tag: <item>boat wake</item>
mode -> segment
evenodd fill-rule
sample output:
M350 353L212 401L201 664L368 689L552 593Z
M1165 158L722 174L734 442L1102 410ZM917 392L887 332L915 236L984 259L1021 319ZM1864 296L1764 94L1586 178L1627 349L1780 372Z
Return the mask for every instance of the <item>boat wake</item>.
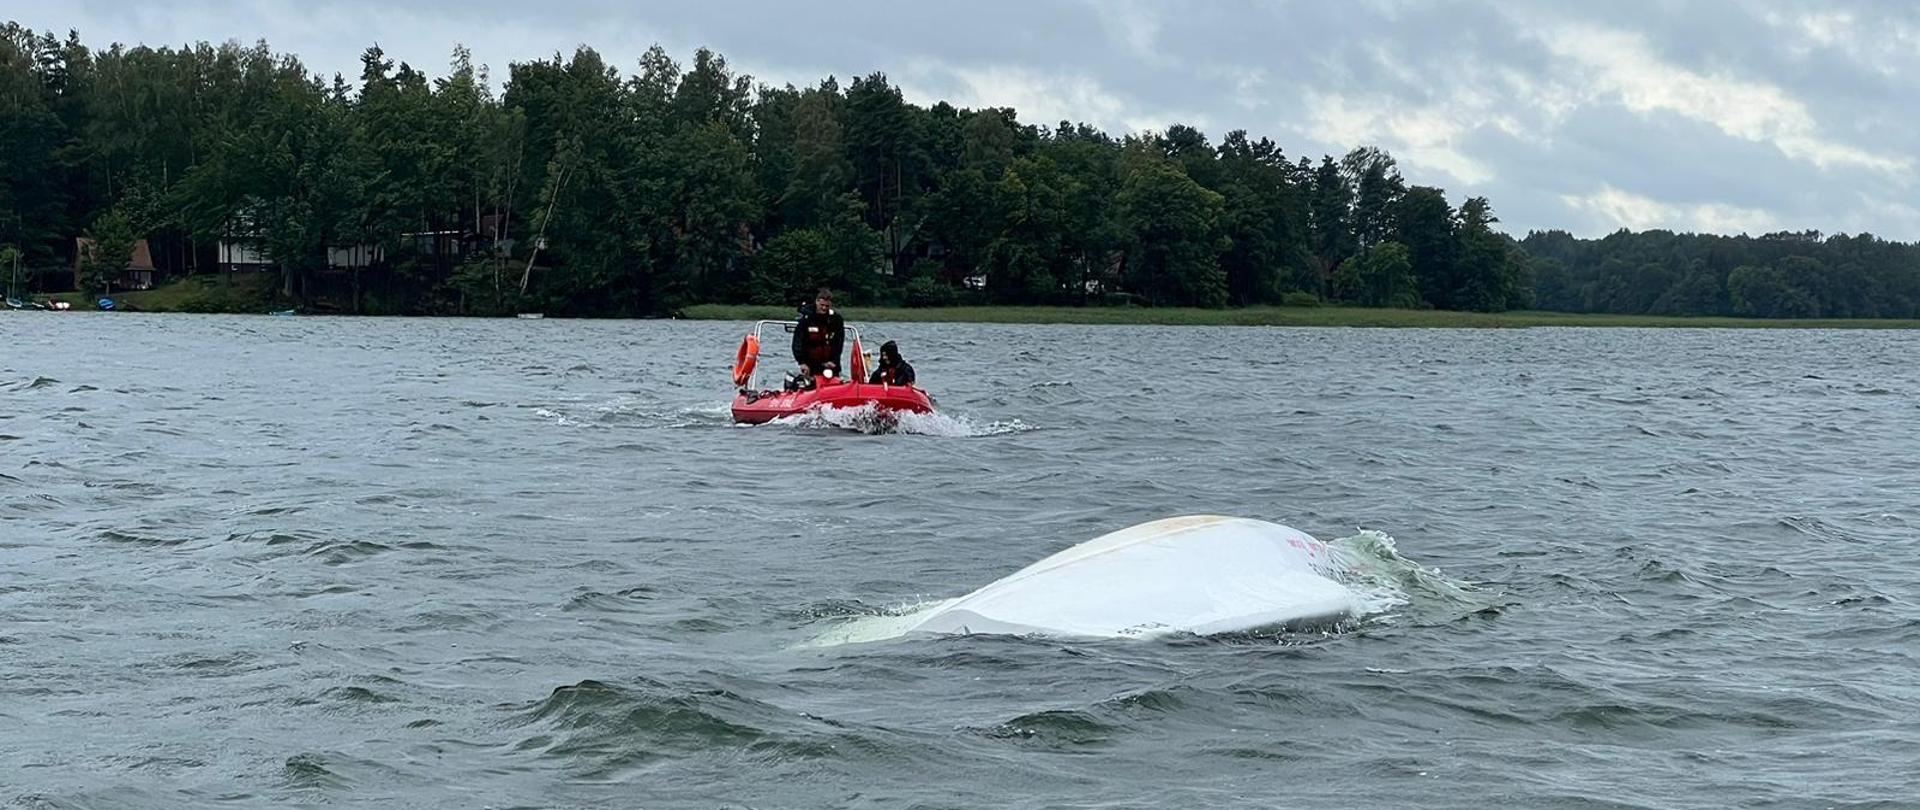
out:
M589 402L533 407L531 414L555 426L574 428L612 428L633 426L671 429L720 427L733 424L726 404L674 407L622 397L602 402Z
M869 403L856 408L823 408L769 421L767 425L796 430L839 430L870 434L905 434L957 438L975 438L1020 433L1039 429L1019 420L983 422L965 415L884 411ZM759 427L734 422L727 403L674 408L622 398L604 402L545 405L531 408L532 415L552 425L569 428L602 428L636 425L661 428Z
M855 408L825 408L776 419L766 424L792 429L817 430L823 429L850 430L871 435L894 433L959 438L983 437L1025 432L1038 429L1019 420L980 422L966 416L938 412L926 413L883 411L870 404Z

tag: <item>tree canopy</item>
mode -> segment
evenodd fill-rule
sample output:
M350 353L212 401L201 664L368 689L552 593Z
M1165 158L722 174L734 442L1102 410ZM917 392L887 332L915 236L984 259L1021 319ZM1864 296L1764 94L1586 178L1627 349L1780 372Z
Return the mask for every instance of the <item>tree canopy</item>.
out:
M818 284L836 286L852 304L1258 305L1312 299L1372 306L1800 316L1912 315L1920 300L1915 249L1867 237L1710 237L1651 232L1584 241L1554 231L1510 239L1484 197L1451 202L1441 188L1407 182L1391 154L1365 145L1342 156L1290 157L1274 142L1236 129L1216 142L1188 125L1116 137L1081 122L1025 123L1013 109L915 105L882 73L780 88L758 83L704 48L683 64L656 45L625 72L590 49L509 65L501 81L457 46L437 77L368 47L357 76L322 77L264 43L89 49L76 34L56 35L0 26L0 246L17 246L28 267L72 268L77 237L147 240L162 276L214 271L237 245L279 277L284 296L361 313L484 314L536 308L562 315L653 315L701 302L791 302ZM81 282L105 282L114 268L95 260Z

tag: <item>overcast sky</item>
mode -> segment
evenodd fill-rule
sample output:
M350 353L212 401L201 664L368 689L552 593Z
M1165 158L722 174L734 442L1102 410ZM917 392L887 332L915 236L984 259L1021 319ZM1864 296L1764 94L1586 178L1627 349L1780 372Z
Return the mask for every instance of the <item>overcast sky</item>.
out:
M454 43L464 43L502 79L508 63L591 45L626 72L655 41L686 63L695 47L710 47L761 82L803 84L883 70L916 102L1015 107L1025 122L1089 121L1115 134L1187 122L1215 140L1236 127L1276 140L1290 156L1340 154L1361 143L1387 147L1413 183L1443 186L1456 203L1467 195L1487 195L1510 232L1557 228L1595 237L1621 227L1734 233L1809 228L1920 241L1920 5L1898 0L1684 0L1590 3L1503 0L1499 2L1096 2L1092 0L971 0L965 3L546 0L311 0L27 1L1 13L35 29L78 29L89 45L264 39L320 71L357 75L357 55L375 40L393 57L440 74Z

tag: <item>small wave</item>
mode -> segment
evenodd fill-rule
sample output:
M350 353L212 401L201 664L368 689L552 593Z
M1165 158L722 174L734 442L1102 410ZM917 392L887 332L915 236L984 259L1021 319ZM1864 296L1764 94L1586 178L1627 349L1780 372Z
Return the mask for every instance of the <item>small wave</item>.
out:
M732 413L730 404L723 403L711 405L681 408L676 412L683 415L716 418L731 420Z
M644 680L632 689L590 679L554 689L547 698L523 709L522 716L526 724L547 724L562 730L592 730L594 737L650 736L663 743L677 743L689 751L696 751L709 744L748 741L764 736L760 729L727 717L744 709L764 708L723 689L677 690L658 682Z
M1786 516L1777 520L1775 524L1809 537L1826 542L1858 542L1858 538L1836 525L1816 517L1800 516Z
M392 697L361 686L333 687L322 693L322 697L338 702L354 704L385 704L402 702L399 698Z
M552 421L554 425L563 426L576 426L578 423L568 418L565 414L555 410L547 408L539 408L534 411L536 416Z
M904 604L891 608L872 609L856 603L835 603L832 608L820 610L820 618L850 618L833 625L823 632L795 646L802 648L829 647L879 641L901 637L924 618L926 613L942 607L952 600L931 600Z
M346 787L349 782L328 767L328 761L321 755L313 753L302 753L289 758L284 763L283 775L288 786L296 789L317 790L337 789Z
M732 423L730 405L726 403L676 408L661 408L656 404L638 401L630 397L622 397L604 402L578 405L569 412L547 407L536 408L535 415L561 426L574 427L581 426L604 427L636 425L646 427L684 428L722 426Z
M802 607L789 612L787 617L801 623L807 623L823 620L844 619L887 614L887 610L868 605L857 600L831 599Z
M186 538L163 537L157 537L116 530L106 530L97 534L96 538L102 541L115 544L135 546L158 547L167 547L183 545L188 542Z
M1019 420L980 422L964 414L957 415L938 412L921 413L882 411L875 405L869 404L854 408L824 408L774 420L768 424L797 429L826 429L851 430L871 435L884 434L905 434L957 438L975 438L1025 432L1038 429Z
M1470 613L1489 607L1478 587L1470 583L1450 579L1438 570L1424 566L1399 554L1394 538L1382 531L1362 530L1356 534L1328 542L1333 565L1325 572L1361 597L1362 617L1377 617L1408 605L1438 614Z
M519 724L535 733L514 746L516 750L569 761L586 777L599 778L670 759L711 758L719 751L764 762L803 761L841 757L847 752L872 749L871 741L830 721L784 709L714 685L681 687L642 678L620 686L590 679L555 689L547 698L519 709Z
M731 406L727 402L711 405L683 407L666 412L644 414L650 421L654 421L665 427L678 429L684 428L724 426L733 424Z
M1073 748L1102 745L1110 742L1123 731L1120 727L1103 721L1089 712L1077 710L1047 710L1023 715L983 731L984 736L993 739L1035 743L1045 747Z
M320 559L327 565L345 565L392 550L390 546L370 541L354 540L352 541L322 541L312 545L303 552L306 556Z
M634 610L637 603L653 599L655 594L654 589L642 586L622 590L616 593L609 593L587 590L577 594L561 607L562 612L588 611L609 612L621 612Z

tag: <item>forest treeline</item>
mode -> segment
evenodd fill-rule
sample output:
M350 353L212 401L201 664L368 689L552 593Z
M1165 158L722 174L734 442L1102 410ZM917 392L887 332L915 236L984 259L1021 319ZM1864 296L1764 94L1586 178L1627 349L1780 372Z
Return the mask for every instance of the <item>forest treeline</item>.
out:
M487 314L531 309L577 315L653 315L701 302L795 303L817 285L840 289L847 304L930 306L963 303L1211 307L1312 302L1493 311L1529 307L1597 312L1782 316L1914 316L1920 293L1915 247L1876 239L1803 233L1731 237L1624 232L1593 241L1552 232L1509 238L1484 197L1451 202L1442 188L1409 183L1388 153L1369 146L1313 159L1236 129L1216 141L1188 125L1116 137L1083 123L1027 124L1012 109L910 104L883 73L801 87L760 85L705 49L683 65L655 46L625 73L591 50L511 65L500 82L456 47L445 75L433 76L367 48L358 77L321 77L266 43L89 49L75 33L60 37L10 24L0 29L0 243L27 267L33 288L111 290L143 255L159 277L238 271L276 273L283 297L358 313Z

